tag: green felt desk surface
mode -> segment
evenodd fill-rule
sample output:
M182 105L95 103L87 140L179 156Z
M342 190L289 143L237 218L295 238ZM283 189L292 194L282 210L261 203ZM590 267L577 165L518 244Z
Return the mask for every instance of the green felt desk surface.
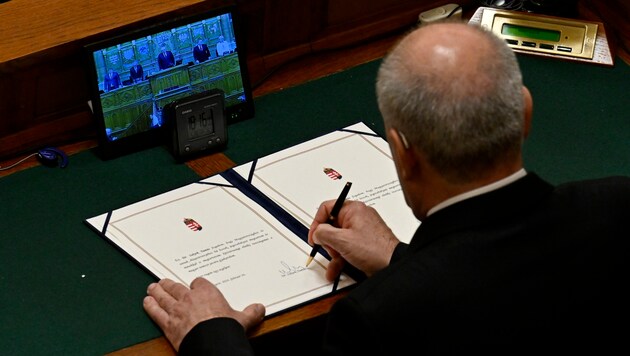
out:
M0 353L10 355L100 355L160 336L160 332L144 313L141 304L147 285L154 280L149 274L83 224L84 219L198 180L198 176L185 165L175 163L164 147L158 147L109 161L100 161L91 150L73 155L67 169L37 167L0 178ZM629 113L630 67L618 59L614 68L519 55L526 82L534 97L534 124L525 151L526 166L555 183L570 180L617 174L630 175L630 117ZM229 126L227 154L237 165L358 121L363 121L382 136L383 128L374 97L374 80L379 61L374 61L340 73L256 99L256 118Z

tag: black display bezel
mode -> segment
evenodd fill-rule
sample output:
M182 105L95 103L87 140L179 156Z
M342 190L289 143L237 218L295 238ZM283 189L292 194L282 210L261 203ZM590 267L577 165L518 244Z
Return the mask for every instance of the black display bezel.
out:
M195 23L229 13L231 17L237 51L235 51L239 62L240 74L242 80L244 101L237 104L225 106L226 125L254 117L254 105L246 62L245 47L245 41L240 28L240 16L235 5L230 5L205 11L179 15L152 25L144 26L140 28L122 30L117 33L110 34L108 38L83 46L87 60L87 73L90 83L90 97L98 138L98 155L104 159L109 159L154 146L170 143L169 123L165 123L160 128L155 128L113 141L108 138L101 100L101 90L97 70L97 66L93 53L114 46L144 37Z

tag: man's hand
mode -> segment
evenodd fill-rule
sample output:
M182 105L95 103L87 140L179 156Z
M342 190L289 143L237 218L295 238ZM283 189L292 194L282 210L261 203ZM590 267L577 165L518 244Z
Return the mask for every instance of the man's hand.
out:
M243 326L246 331L260 323L265 315L265 307L261 304L252 304L245 308L242 312L232 309L228 302L216 286L203 278L197 278L192 281L190 289L180 283L175 282L169 279L163 279L158 282L149 285L147 291L148 296L144 298L143 305L146 312L163 331L166 337L177 351L186 334L198 323L210 319L220 317L227 317L235 319Z
M396 245L400 242L375 210L358 201L346 201L343 206L338 216L334 227L326 223L335 201L331 200L321 204L310 228L308 238L310 244L316 243L322 246L331 255L332 259L328 266L326 276L328 280L334 280L341 271L346 261L370 276L388 265Z

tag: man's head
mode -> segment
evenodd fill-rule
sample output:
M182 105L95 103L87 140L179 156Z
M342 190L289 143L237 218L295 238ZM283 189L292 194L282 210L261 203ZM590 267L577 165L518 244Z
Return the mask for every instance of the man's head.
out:
M463 23L448 22L431 24L419 28L406 35L385 58L378 72L376 88L379 108L383 117L389 140L401 143L402 150L412 150L425 164L444 185L472 187L479 182L497 178L497 171L508 174L521 167L521 146L529 128L529 118L531 114L531 98L522 83L521 73L513 51L498 37L476 26ZM394 153L400 176L410 173L416 162L409 164ZM400 177L404 187L405 177Z

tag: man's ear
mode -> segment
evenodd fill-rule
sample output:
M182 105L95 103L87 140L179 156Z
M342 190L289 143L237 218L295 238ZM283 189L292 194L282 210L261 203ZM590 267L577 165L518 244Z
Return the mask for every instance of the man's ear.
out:
M531 124L533 112L533 100L530 92L527 87L523 86L522 88L524 104L524 118L523 116L524 122L524 138L527 138L529 134L531 128Z
M417 162L414 150L410 145L403 133L396 129L390 128L387 133L387 138L394 156L394 160L397 165L399 174L402 180L409 179L414 174L414 170L417 169Z

